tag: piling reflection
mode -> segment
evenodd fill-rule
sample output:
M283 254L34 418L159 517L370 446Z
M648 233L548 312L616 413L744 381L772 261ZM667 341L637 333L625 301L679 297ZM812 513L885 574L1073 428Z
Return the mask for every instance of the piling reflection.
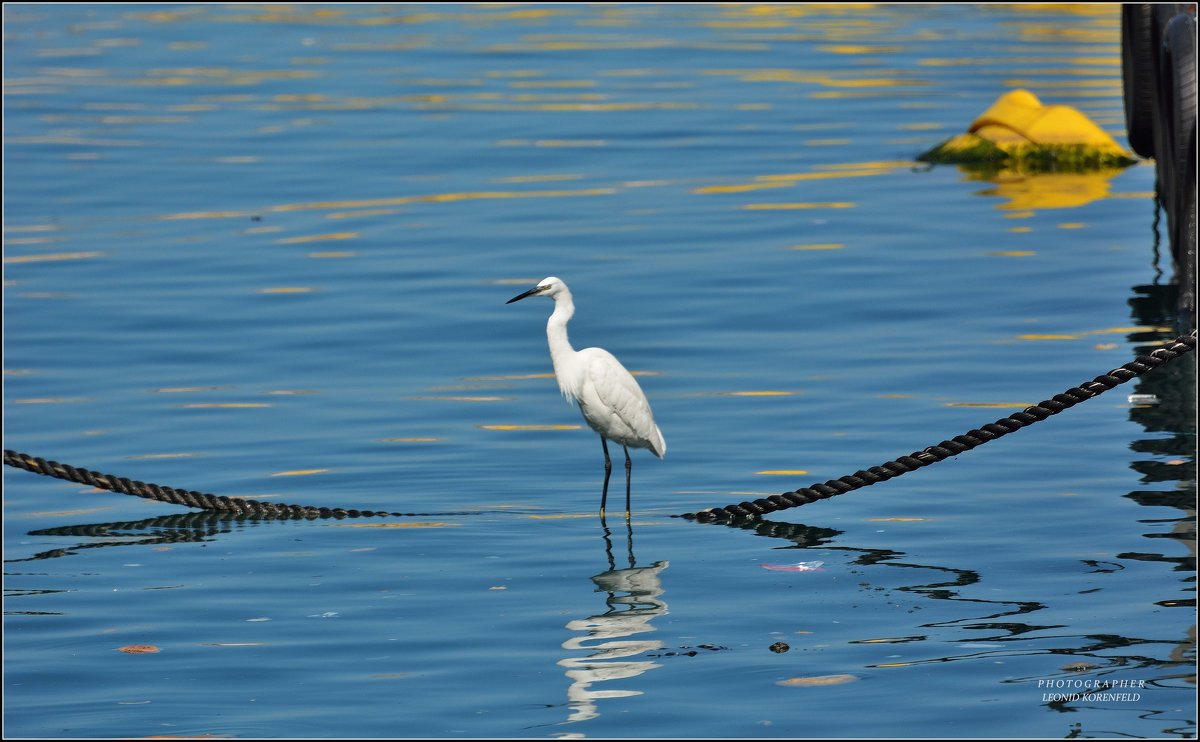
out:
M626 517L624 527L626 567L618 568L613 551L612 533L605 520L601 519L608 569L592 577L597 592L606 594L604 612L566 623L567 630L577 633L561 645L565 650L587 654L570 656L558 662L571 682L567 690L570 713L565 723L586 721L599 716L598 700L640 695L642 691L594 686L635 677L660 666L655 662L627 659L664 647L657 638L623 639L653 632L652 619L668 612L668 605L661 597L664 591L660 575L670 564L665 561L657 561L645 567L638 567L634 553L632 523Z
M1196 357L1191 353L1187 358L1167 365L1137 379L1131 399L1144 401L1130 405L1130 419L1140 425L1147 435L1131 443L1131 450L1136 454L1130 466L1140 474L1144 487L1129 493L1127 497L1143 506L1175 509L1177 516L1141 521L1159 527L1144 535L1156 548L1116 554L1118 558L1171 565L1172 571L1180 574L1178 593L1157 601L1157 606L1195 611L1194 579L1197 553L1196 514ZM1135 287L1129 303L1134 323L1146 327L1167 327L1180 320L1177 284L1155 284ZM1157 663L1168 669L1156 682L1194 689L1197 681L1195 666L1197 624L1193 621L1189 628L1177 638L1165 661ZM1170 339L1170 333L1154 331L1131 334L1128 339L1136 344L1138 353L1150 352L1157 343ZM1163 553L1162 538L1175 543L1172 554Z

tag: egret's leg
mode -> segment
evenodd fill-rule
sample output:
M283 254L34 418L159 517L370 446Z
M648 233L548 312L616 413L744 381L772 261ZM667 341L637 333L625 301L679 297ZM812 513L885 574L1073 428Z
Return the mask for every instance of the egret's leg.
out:
M632 466L631 461L627 447L623 446L625 457L626 483L626 503L625 514L628 519L630 513L630 508L631 470Z
M603 517L606 507L607 492L612 465L607 446L606 440L602 435L601 438L605 461L605 474L602 492L602 499L600 511L600 515Z

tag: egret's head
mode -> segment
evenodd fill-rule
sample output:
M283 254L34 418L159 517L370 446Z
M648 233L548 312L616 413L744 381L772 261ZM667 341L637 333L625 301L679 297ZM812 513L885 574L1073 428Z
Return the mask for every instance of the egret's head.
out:
M505 303L512 303L528 297L540 295L554 298L567 291L566 284L559 278L553 276L545 278L541 281L533 288L509 300Z

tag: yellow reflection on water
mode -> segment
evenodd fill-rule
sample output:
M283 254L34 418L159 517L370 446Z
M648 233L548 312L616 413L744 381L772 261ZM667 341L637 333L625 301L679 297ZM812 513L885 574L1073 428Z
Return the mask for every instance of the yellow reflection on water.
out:
M1113 168L1085 173L1062 173L1026 174L1004 171L982 179L975 175L971 178L990 181L994 187L983 192L984 195L997 196L1006 200L998 208L1015 211L1027 211L1039 209L1058 209L1079 207L1110 196L1110 181L1123 170Z
M292 470L273 473L269 476L276 477L304 476L328 472L332 470L325 468L314 468L316 469Z
M275 241L278 244L287 244L354 239L358 237L360 233L354 232L341 232L337 233L331 233L281 238Z

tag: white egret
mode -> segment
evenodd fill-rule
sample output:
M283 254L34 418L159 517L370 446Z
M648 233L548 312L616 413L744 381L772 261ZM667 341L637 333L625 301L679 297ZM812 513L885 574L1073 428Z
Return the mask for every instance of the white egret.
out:
M507 303L512 303L530 296L545 296L554 299L555 308L547 323L547 337L556 378L563 396L577 403L587 424L600 435L605 459L605 473L600 514L604 516L611 465L607 441L612 440L622 445L625 453L626 485L626 515L629 515L631 466L628 447L648 449L661 459L666 451L665 440L656 424L647 398L633 377L611 353L600 348L573 349L567 336L567 324L575 310L571 294L566 284L558 277L547 277L530 290L510 299Z

